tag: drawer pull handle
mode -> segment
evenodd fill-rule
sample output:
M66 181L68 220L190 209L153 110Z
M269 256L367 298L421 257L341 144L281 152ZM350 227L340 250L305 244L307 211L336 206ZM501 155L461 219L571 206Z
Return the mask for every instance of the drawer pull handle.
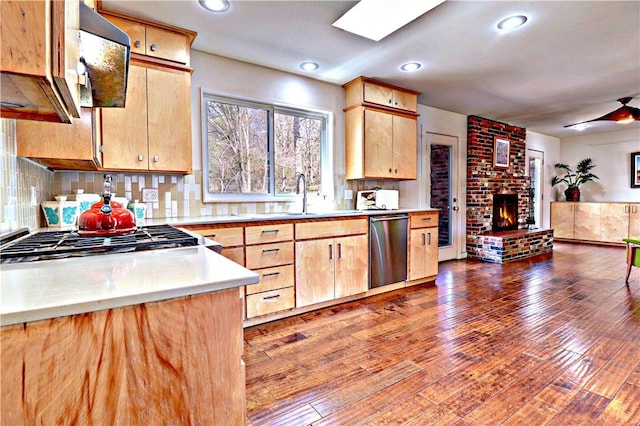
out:
M330 244L329 247L329 258L330 260L333 259L333 245Z
M431 245L432 241L431 240L431 234L429 231L428 236L428 245Z
M425 233L420 234L422 235L422 246L425 246L426 244L426 238Z
M263 297L263 301L264 300L276 299L280 297L280 296L278 293L277 295L267 296Z
M342 257L341 243L338 243L338 259L341 259Z
M277 252L281 249L277 248L272 248L274 249L263 249L262 252L265 253Z
M267 273L263 274L263 277L269 277L276 276L280 274L280 272L275 272L271 273Z
M430 217L424 217L420 219L423 221L430 221L433 219Z
M624 213L626 213L624 214L629 213L629 206L625 206L624 209Z
M204 236L207 238L215 238L216 236L216 234L209 234Z
M262 231L263 235L265 233L276 233L280 230L276 229L272 229L274 230L264 230Z
M155 43L153 44L151 44L150 49L151 47L151 51L155 52L157 49L157 47Z
M134 45L135 45L136 48L140 48L141 44L141 41L140 40L136 40Z

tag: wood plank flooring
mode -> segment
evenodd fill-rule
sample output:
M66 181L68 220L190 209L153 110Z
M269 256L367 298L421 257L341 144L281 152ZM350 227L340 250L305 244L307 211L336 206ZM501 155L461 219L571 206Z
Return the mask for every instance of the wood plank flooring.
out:
M555 243L552 255L500 265L471 260L442 262L435 284L416 286L246 329L244 359L247 365L247 423L251 425L578 425L640 425L640 270L633 268L628 287L624 284L624 248Z

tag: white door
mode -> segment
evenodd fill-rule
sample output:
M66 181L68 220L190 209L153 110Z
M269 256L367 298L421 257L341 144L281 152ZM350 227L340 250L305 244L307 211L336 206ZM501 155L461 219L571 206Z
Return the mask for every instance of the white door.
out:
M530 181L529 206L529 211L527 215L527 220L530 227L537 228L542 228L542 210L543 194L542 196L544 178L543 174L544 158L544 152L531 149L527 149L526 175L529 176Z
M458 167L458 138L454 136L426 132L426 150L425 179L429 184L427 197L430 207L440 209L438 235L439 261L461 258L461 246L463 248L461 214L459 208Z

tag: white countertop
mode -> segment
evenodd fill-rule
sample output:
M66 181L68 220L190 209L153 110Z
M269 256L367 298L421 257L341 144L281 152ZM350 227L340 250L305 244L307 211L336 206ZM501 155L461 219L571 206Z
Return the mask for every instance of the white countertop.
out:
M162 300L221 290L257 283L260 276L201 245L181 248L152 250L141 252L104 255L11 264L3 264L0 268L0 325L7 325Z
M338 217L370 216L377 215L403 214L415 212L436 211L441 210L434 208L402 208L394 210L338 210L319 212L313 212L306 214L295 212L241 213L223 216L173 217L175 218L149 218L145 219L145 225L154 225L167 224L176 226L185 225L229 223L259 221L278 220L303 220L322 219Z

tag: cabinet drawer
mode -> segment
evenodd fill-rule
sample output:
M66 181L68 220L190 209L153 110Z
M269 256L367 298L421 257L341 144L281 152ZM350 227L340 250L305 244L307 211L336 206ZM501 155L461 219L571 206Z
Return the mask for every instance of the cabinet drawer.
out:
M287 288L249 295L246 298L246 315L248 319L257 316L294 308L295 304L293 287L289 287Z
M254 226L245 227L246 239L246 245L268 243L293 240L293 224L272 224L274 225Z
M324 221L300 223L295 224L295 232L297 240L304 239L310 239L330 237L336 237L346 235L366 234L368 231L368 219L364 218L360 219L345 220L329 221Z
M294 284L294 267L291 263L290 265L281 266L273 268L262 269L255 272L258 272L260 276L260 280L258 284L246 286L247 295L273 290L281 288L292 287Z
M223 248L221 254L223 256L231 260L240 265L244 266L245 262L244 261L244 247L234 247L232 248Z
M294 253L293 248L294 246L292 241L288 242L285 242L252 246L246 246L246 267L250 269L257 269L282 265L293 263Z
M434 227L438 226L438 211L430 211L432 212L414 213L410 214L410 228L415 228Z
M198 228L194 226L186 226L183 228L187 229L191 232L196 233L210 239L220 243L225 247L240 246L244 245L243 232L243 227L227 228Z

